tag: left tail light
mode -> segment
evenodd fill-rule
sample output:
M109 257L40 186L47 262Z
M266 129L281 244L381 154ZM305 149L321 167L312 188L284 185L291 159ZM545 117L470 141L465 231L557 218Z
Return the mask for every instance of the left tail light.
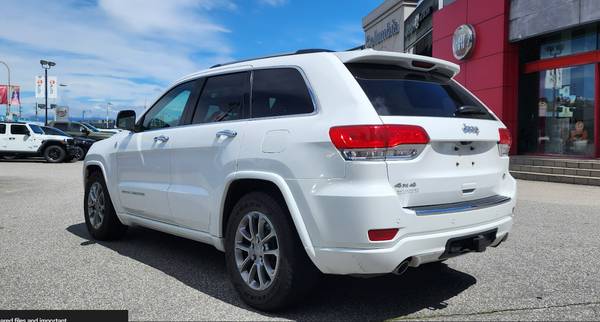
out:
M413 159L418 156L429 142L429 137L426 131L422 127L413 125L356 125L352 126L342 126L332 127L329 132L330 138L332 142L346 160L357 161L383 160L392 159L408 160Z
M512 142L512 140L510 132L507 128L499 128L499 139L498 143L499 155L502 156L508 156Z

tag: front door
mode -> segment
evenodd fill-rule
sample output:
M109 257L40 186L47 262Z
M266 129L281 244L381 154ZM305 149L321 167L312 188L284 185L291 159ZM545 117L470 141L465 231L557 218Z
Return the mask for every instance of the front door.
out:
M169 223L173 223L167 192L170 186L171 172L171 161L169 150L173 141L173 131L182 124L184 112L193 95L194 90L194 82L189 82L177 86L169 91L156 103L147 112L140 121L137 132L128 134L118 143L117 162L117 168L119 196L123 209L130 214Z
M193 125L179 128L170 132L172 140L170 148L171 152L171 186L169 190L169 203L177 225L196 230L209 231L211 214L220 210L220 197L224 190L225 178L237 170L237 160L248 113L250 75L249 71L211 77L205 81L192 121Z

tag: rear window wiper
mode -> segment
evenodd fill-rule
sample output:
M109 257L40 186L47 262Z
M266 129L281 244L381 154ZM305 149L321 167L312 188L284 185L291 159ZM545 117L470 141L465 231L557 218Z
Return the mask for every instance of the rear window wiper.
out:
M472 114L481 115L487 115L487 111L483 108L478 106L470 105L465 105L460 107L454 112L455 116L458 115L474 115Z

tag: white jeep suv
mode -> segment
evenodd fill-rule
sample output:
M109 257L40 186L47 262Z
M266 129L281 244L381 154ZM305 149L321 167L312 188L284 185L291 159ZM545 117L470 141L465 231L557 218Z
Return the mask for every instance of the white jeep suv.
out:
M48 135L37 125L33 123L15 122L0 122L0 157L9 159L17 157L44 157L47 162L54 163L62 162L66 160L71 160L75 152L74 140L70 137L61 135Z
M506 239L513 223L516 183L508 171L511 136L500 120L476 98L451 78L460 71L457 65L429 57L369 50L342 52L307 50L289 54L219 65L179 80L136 120L134 111L120 111L116 122L124 131L93 145L84 161L85 220L91 236L101 240L118 238L131 225L143 226L213 245L226 254L226 264L233 284L244 301L258 309L273 310L289 304L309 290L318 273L355 275L400 274L409 266L414 267L497 245Z

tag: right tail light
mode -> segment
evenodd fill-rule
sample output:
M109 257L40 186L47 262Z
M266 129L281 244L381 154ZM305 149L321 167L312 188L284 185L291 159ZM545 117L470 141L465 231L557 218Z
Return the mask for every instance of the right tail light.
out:
M512 142L512 140L510 132L507 128L499 128L499 140L498 144L499 154L501 156L508 156Z

